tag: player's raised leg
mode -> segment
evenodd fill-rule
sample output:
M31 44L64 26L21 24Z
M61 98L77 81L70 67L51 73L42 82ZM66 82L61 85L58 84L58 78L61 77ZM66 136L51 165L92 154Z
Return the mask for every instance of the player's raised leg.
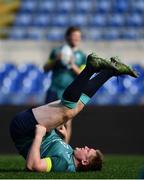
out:
M136 78L137 77L138 77L137 73L131 68L125 64L119 61L118 57L111 57L110 60L105 60L107 59L100 58L94 54L91 54L88 58L87 64L90 64L93 68L97 68L101 69L101 71L95 78L91 78L93 79L87 81L87 83L83 84L83 80L82 80L78 78L79 81L75 80L66 90L64 93L63 98L62 103L69 108L73 108L73 106L75 107L75 101L79 98L80 92L81 94L80 99L83 104L86 104L90 99L97 91L107 80L113 76L125 75L129 75ZM75 109L76 113L78 113L84 107L80 104L82 103L78 103L76 108ZM72 96L72 95L74 91L76 95ZM78 90L82 89L81 90L81 91ZM82 90L83 87L83 92ZM100 63L100 67L99 65Z
M87 104L91 98L103 84L113 76L117 76L122 75L124 74L129 75L136 78L138 76L137 73L128 66L121 62L120 63L120 59L117 57L111 57L110 60L107 60L117 69L115 70L113 69L103 70L95 77L88 81L88 83L82 94L80 98L81 102L83 102L83 104Z
M87 64L86 67L81 73L68 87L65 91L63 95L63 98L61 102L55 102L33 109L33 112L36 118L39 123L47 128L47 130L55 128L71 119L81 111L86 103L85 104L84 101L88 102L89 100L95 93L108 79L114 75L116 76L119 75L124 74L133 75L133 70L131 69L126 65L117 61L113 63L113 61L106 60L92 54L88 56ZM97 77L91 80L88 79L94 74L92 73L101 71L102 70L103 70ZM78 104L79 99L84 103L79 103Z
M47 131L56 127L66 122L70 119L72 119L78 112L82 110L83 106L83 105L80 104L76 109L77 103L82 93L90 78L95 72L99 72L102 69L115 69L112 65L105 60L93 54L90 54L87 59L87 63L85 68L79 75L64 92L63 97L61 101L57 101L40 107L34 108L32 110L35 117L39 124L44 125L47 129Z
M84 89L87 85L88 82L90 78L95 72L100 72L103 68L103 70L106 69L116 70L116 68L108 61L107 60L100 57L93 53L87 57L87 63L85 68L77 77L66 89L63 94L62 99L62 103L67 107L72 109L75 108L78 101Z

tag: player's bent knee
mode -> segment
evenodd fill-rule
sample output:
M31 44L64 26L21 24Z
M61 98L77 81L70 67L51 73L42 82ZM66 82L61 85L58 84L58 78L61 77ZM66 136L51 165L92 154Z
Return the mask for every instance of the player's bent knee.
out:
M65 116L66 121L74 118L75 114L75 109L70 109L66 111Z

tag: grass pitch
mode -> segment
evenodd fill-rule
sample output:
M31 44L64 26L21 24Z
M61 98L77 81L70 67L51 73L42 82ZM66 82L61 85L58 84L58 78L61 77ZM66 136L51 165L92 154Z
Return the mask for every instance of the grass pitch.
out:
M9 179L16 178L31 178L36 179L36 178L40 179L45 178L49 178L54 179L54 178L58 179L60 178L64 179L65 178L69 179L69 178L73 179L75 178L79 179L81 178L86 179L91 178L100 179L104 178L109 179L136 179L140 178L140 174L142 173L142 168L144 171L144 156L120 155L105 155L105 160L103 170L99 172L92 172L62 173L37 173L29 172L25 171L25 161L19 156L5 155L1 155L0 158L0 178L11 178Z

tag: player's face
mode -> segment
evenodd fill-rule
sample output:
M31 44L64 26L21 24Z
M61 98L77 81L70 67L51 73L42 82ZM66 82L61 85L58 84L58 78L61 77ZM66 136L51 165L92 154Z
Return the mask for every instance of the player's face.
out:
M90 161L91 158L95 156L96 156L96 150L92 148L90 148L86 146L83 148L77 148L79 147L75 148L74 153L75 157L79 160L81 161L83 160L86 161L84 160Z
M76 31L72 32L68 40L68 43L73 47L77 47L79 44L81 40L81 32L79 31Z

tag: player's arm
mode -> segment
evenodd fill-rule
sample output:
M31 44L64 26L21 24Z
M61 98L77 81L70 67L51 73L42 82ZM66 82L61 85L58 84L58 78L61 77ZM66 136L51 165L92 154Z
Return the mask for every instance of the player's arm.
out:
M66 143L69 143L70 141L71 136L72 132L72 120L67 121L64 125L65 129L66 129L67 135Z
M70 62L71 66L71 70L77 75L79 75L81 72L85 67L86 59L86 57L83 53L82 60L82 65L81 63L80 67L75 64L74 61L75 60L71 60Z
M60 58L61 60L61 54L60 53L56 54L55 50L53 50L50 55L48 60L44 66L43 69L44 67L44 72L49 72L47 71L52 70L57 62L57 60L58 62Z
M46 172L50 171L52 166L51 159L49 158L41 159L40 154L40 147L43 137L46 133L46 128L40 125L36 125L35 136L35 137L32 144L28 154L26 162L26 166L29 170L34 171L42 172Z
M43 68L44 68L44 72L47 72L53 69L54 65L54 63L49 59L47 63L45 64Z
M76 64L72 63L71 66L71 70L77 75L79 75L83 69L84 69L85 65L81 65L79 68Z
M64 124L60 126L59 126L56 128L62 136L64 141L67 143L69 143L71 136L72 129L71 125L71 123L72 125L71 120L68 121Z

